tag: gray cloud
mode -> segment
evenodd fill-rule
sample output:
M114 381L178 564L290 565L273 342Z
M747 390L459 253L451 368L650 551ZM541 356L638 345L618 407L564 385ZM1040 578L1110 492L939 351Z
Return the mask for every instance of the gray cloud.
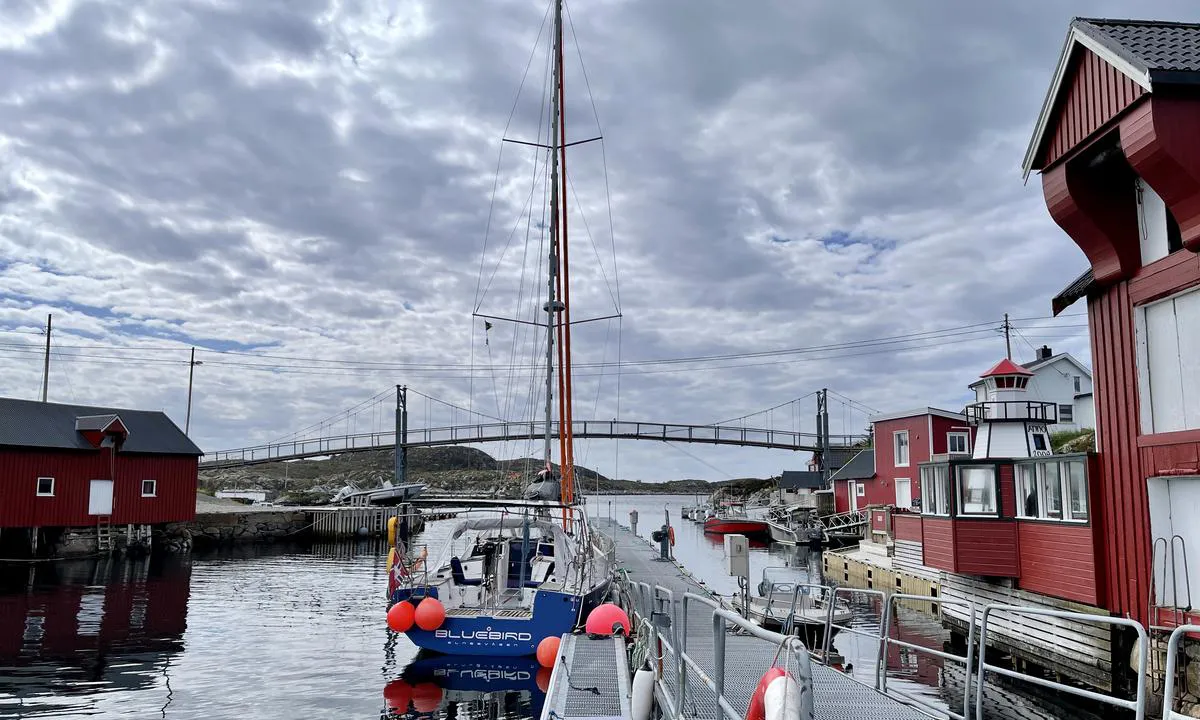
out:
M507 0L485 4L270 2L230 5L94 2L75 5L56 18L51 3L5 3L0 18L0 323L1 393L29 397L40 384L36 329L52 311L62 348L51 373L53 398L160 408L182 417L189 344L266 347L273 356L446 366L474 362L477 370L343 370L339 365L209 354L198 372L193 434L209 450L271 440L399 382L490 414L528 415L537 381L524 366L537 361L537 337L522 326L499 324L487 338L472 319L499 142L546 5L539 0ZM576 318L613 313L615 290L603 168L609 175L623 314L621 355L626 360L828 345L1048 313L1048 299L1084 267L1083 257L1048 218L1037 182L1022 187L1017 167L1072 13L1189 19L1186 2L991 4L943 2L759 3L752 10L720 2L610 0L571 6L567 112L572 140L597 133L573 43L580 41L606 144L573 148L569 167L582 212L571 215ZM878 409L963 404L966 384L1001 354L1003 341L983 329L902 353L879 347L725 363L744 367L685 372L683 367L633 366L621 375L620 416L699 422L733 417L829 386ZM526 210L534 152L506 145L482 268L494 275L485 310L535 318L538 218ZM763 474L800 461L787 453L627 443L619 447L620 475L647 478ZM1045 342L1087 358L1084 317L1021 322L1020 355ZM618 415L614 371L580 370L577 417ZM535 140L546 55L535 54L507 136ZM616 322L601 322L575 331L578 362L617 359ZM812 399L747 422L811 427ZM619 454L611 443L591 442L585 458L610 473ZM834 404L834 429L861 430L864 414ZM537 450L528 445L492 449L505 458ZM375 428L390 422L380 413L350 422ZM446 409L421 420L460 420ZM113 355L135 358L111 374ZM248 365L293 364L286 372Z

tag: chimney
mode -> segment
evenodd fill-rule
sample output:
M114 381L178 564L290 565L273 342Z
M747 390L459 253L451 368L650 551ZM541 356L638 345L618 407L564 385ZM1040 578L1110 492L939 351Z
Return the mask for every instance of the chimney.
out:
M1037 360L1044 360L1048 359L1053 356L1052 349L1048 345L1044 345L1039 349L1037 351Z

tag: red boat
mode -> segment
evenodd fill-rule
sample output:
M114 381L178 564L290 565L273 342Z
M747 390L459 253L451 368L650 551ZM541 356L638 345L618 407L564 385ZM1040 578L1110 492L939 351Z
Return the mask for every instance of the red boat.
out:
M731 517L709 516L704 523L704 532L716 534L741 534L751 538L760 538L769 535L769 528L766 522L742 517Z

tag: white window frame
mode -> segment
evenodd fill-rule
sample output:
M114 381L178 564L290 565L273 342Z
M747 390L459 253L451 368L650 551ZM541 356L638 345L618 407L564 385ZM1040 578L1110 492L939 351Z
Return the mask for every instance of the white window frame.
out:
M855 482L855 497L865 497L865 483L861 482Z
M976 517L997 517L1000 512L1000 500L997 479L998 475L995 465L988 464L966 465L968 464L955 466L954 481L953 485L956 496L957 515ZM990 492L992 510L967 510L964 494L964 471L978 469L985 469L990 471L990 483L984 490Z
M54 477L46 476L40 476L36 479L35 488L36 497L55 497L55 488L56 482ZM50 480L50 485L49 492L42 492L41 487L43 480Z
M1194 343L1196 335L1194 329L1182 325L1178 316L1178 300L1188 297L1188 302L1200 300L1200 288L1193 287L1157 301L1134 307L1136 353L1141 419L1140 432L1147 435L1167 432L1200 429L1200 362L1192 352L1185 352L1180 346L1180 341L1185 338ZM1168 374L1161 382L1161 397L1180 397L1179 413L1165 413L1183 418L1181 426L1158 426L1155 422L1154 399L1154 379L1150 361L1147 315L1148 309L1172 302L1175 327L1174 345L1179 364L1165 363L1169 373L1172 367L1178 367L1178 377ZM1159 348L1169 352L1169 346L1165 340Z
M1078 393L1082 392L1082 378L1078 375L1074 375L1073 380L1074 392Z
M971 454L970 439L970 433L963 431L953 431L947 433L947 452L950 454ZM962 442L963 450L959 451L954 450L952 446L952 440L956 438L961 438Z
M1063 403L1059 403L1058 410L1058 415L1057 419L1060 424L1074 424L1074 408L1072 404ZM1066 416L1064 418L1064 411Z
M922 514L934 516L948 517L950 513L949 490L949 464L921 466L920 471L921 501Z
M893 437L894 463L895 467L909 467L911 458L911 446L909 432L908 430L893 431ZM904 458L902 463L900 457L901 451L900 439L903 437L903 442Z
M1085 458L1074 457L1065 459L1045 460L1018 463L1015 468L1015 485L1017 496L1017 515L1019 519L1072 524L1084 524L1089 521L1091 501L1089 495L1087 462ZM1084 483L1084 497L1082 517L1077 517L1072 505L1071 469L1073 465L1082 468ZM1047 488L1050 481L1046 468L1050 465L1056 466L1060 505L1058 518L1051 515L1045 501ZM1026 508L1029 475L1027 468L1033 468L1032 478L1035 488L1036 509L1031 515Z
M896 508L910 509L913 504L912 482L911 478L896 478L894 481L894 489L896 497ZM908 497L909 501L907 505L900 504L899 491L902 482L908 487Z
M141 497L157 497L157 479L143 479L141 482ZM146 483L152 483L151 488L151 492L147 493L146 490Z

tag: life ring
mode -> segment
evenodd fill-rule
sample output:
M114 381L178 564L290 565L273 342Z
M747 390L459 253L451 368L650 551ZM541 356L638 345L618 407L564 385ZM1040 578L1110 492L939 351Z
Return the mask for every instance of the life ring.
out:
M672 547L675 546L675 534L673 526L668 526L668 536L669 542Z
M745 720L799 720L801 712L801 704L800 700L802 692L798 684L791 674L779 667L771 667L761 678L750 701Z

